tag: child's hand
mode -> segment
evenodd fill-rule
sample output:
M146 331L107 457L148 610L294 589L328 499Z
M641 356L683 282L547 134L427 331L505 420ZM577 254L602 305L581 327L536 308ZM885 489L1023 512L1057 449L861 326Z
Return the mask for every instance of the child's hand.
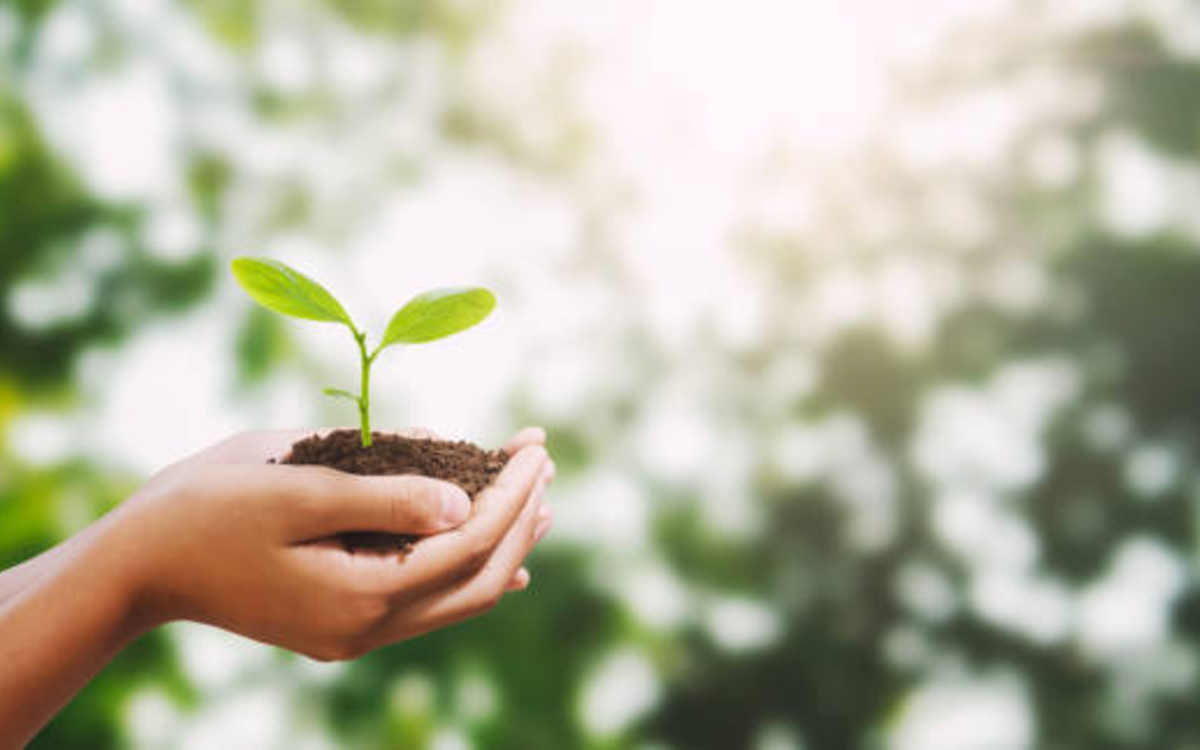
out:
M537 428L522 431L505 447L514 455L498 478L472 505L462 490L446 482L413 476L363 477L321 467L268 464L268 458L280 458L302 433L287 430L240 435L162 471L115 512L108 530L114 543L127 550L134 602L147 626L181 618L204 622L324 660L353 658L370 650L483 613L496 604L504 592L526 586L529 580L521 562L550 526L550 515L540 499L555 470L544 449L544 433ZM429 535L404 556L346 551L333 537L349 530Z

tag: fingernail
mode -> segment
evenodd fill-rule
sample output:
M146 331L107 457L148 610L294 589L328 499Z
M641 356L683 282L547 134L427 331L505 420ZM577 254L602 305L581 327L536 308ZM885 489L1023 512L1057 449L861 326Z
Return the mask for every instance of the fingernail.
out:
M462 490L455 487L443 489L442 496L442 520L450 526L457 526L464 522L470 514L471 506L470 500Z

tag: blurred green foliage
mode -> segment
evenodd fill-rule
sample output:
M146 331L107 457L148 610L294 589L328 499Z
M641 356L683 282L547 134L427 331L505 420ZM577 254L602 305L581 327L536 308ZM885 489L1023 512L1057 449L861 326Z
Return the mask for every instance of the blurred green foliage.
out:
M15 319L11 304L0 310L0 345L5 352L0 371L27 386L43 388L63 384L78 353L87 345L114 342L147 318L194 304L211 286L214 260L206 254L182 263L161 262L146 252L137 236L139 216L137 207L111 206L88 194L61 161L47 148L29 114L19 101L4 99L0 101L0 296L8 300L15 285L34 277L52 277L81 262L78 256L86 233L102 228L113 232L124 256L116 266L91 278L97 301L86 317L56 323L43 329L31 330Z
M764 532L751 540L713 530L687 488L647 476L633 477L653 501L653 547L690 589L766 601L779 618L782 632L766 646L746 653L721 647L699 623L657 630L632 615L604 579L630 561L581 546L553 548L532 562L537 595L476 621L371 655L311 690L310 714L346 748L424 747L447 722L486 748L632 747L648 741L681 748L752 748L766 725L783 724L813 748L878 747L938 658L961 660L967 670L1014 672L1028 688L1040 748L1193 748L1200 734L1196 676L1176 687L1137 688L1130 663L1106 663L1071 639L1031 639L963 604L942 617L922 617L904 600L902 576L915 564L937 572L966 601L973 573L934 530L936 488L916 464L912 450L929 397L940 387L984 388L1010 364L1050 358L1070 362L1079 380L1076 398L1047 424L1039 446L1040 472L1030 486L996 492L1000 504L1026 522L1038 545L1037 575L1081 588L1102 578L1125 540L1151 538L1192 571L1196 555L1196 451L1200 378L1200 245L1178 227L1125 237L1086 208L1100 189L1092 165L1105 135L1124 127L1161 158L1194 174L1200 125L1200 64L1160 42L1156 30L1134 23L1065 38L1034 56L999 33L967 80L932 77L927 97L947 101L976 87L1015 80L1033 65L1100 81L1100 104L1083 118L1034 122L1012 145L1014 165L1046 130L1064 133L1085 164L1078 179L1050 188L1030 184L1019 170L929 172L885 161L872 165L873 194L903 216L890 242L919 248L952 269L965 288L961 302L938 317L926 349L905 349L874 325L853 325L814 345L793 305L814 294L834 262L809 250L833 237L837 263L872 270L886 259L878 248L832 231L824 236L750 229L741 240L739 261L752 270L770 314L765 335L746 351L695 346L694 365L720 373L722 399L705 405L722 426L750 436L757 463L744 493L762 507ZM211 231L183 261L160 257L144 242L144 206L93 195L65 157L51 149L29 107L29 86L0 86L0 423L57 396L69 406L79 357L92 346L116 346L142 327L210 298L222 254ZM10 565L44 549L73 529L64 516L81 497L89 518L116 504L134 483L82 458L50 467L26 467L7 446L0 453L0 564ZM894 530L875 546L853 542L855 517L835 476L792 481L769 458L772 437L788 422L817 423L851 414L894 483ZM159 633L126 652L66 709L34 746L49 748L116 748L127 744L127 703L143 687L162 689L186 711L199 700L168 637ZM582 423L558 423L518 392L510 398L515 418L549 424L564 476L579 476L605 459L606 442L652 408L639 384L653 383L663 355L650 335L634 325L619 341L634 384L588 403ZM456 55L465 55L504 11L504 3L329 1L323 7L365 38L430 39ZM590 142L585 128L566 114L550 138L531 142L505 117L465 101L440 113L439 127L454 141L487 149L531 172L559 176L568 187ZM585 728L578 707L587 677L605 655L625 644L647 654L661 680L661 701L646 715L608 738ZM97 231L115 239L117 261L89 277L94 301L84 315L33 327L9 303L19 287L76 266ZM188 196L208 230L224 222L241 164L199 144L186 157ZM261 3L194 0L182 5L230 56L252 56L264 37ZM297 353L283 329L262 311L249 311L242 321L234 352L240 382L248 386ZM937 189L971 192L999 219L983 245L965 253L920 206ZM3 50L1 85L20 79L51 1L21 0L9 7L17 30ZM1050 289L1043 304L1009 309L990 300L997 268L1016 259L1036 266ZM1128 455L1143 445L1167 446L1181 467L1156 497L1144 498L1127 480ZM1163 647L1181 646L1189 664L1200 660L1200 597L1190 580L1170 608ZM795 349L811 354L818 366L813 387L777 401L760 382ZM328 110L258 86L253 111L265 120L320 117ZM303 226L312 209L310 194L272 185L278 226ZM1132 436L1116 447L1095 441L1094 423L1109 408ZM482 678L497 703L477 715L462 709L460 696ZM899 660L886 648L900 633L935 655L925 662ZM622 289L623 280L600 260L579 260L607 284Z

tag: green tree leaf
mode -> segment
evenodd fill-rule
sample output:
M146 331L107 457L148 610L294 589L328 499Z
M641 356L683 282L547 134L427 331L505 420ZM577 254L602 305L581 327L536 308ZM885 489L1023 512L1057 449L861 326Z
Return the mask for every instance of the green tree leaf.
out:
M340 303L320 284L281 262L269 259L244 257L233 260L231 266L234 277L249 296L260 305L278 313L310 320L343 323L354 329L352 321Z
M324 388L323 393L328 396L347 399L356 402L360 401L358 396L345 390L336 388Z
M379 348L398 343L422 343L436 340L465 330L481 322L489 316L496 304L495 296L487 289L476 287L447 287L427 291L413 298L394 315L389 324Z

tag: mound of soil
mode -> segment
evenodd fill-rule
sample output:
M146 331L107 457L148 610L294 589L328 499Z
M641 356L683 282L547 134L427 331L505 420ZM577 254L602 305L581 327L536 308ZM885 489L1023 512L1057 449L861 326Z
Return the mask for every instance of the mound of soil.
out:
M421 475L451 482L462 488L473 500L502 470L509 457L503 450L486 450L466 441L448 441L404 437L372 432L372 446L363 449L358 430L336 430L324 436L314 435L295 442L289 454L279 463L297 465L321 465L358 475ZM369 550L383 552L406 552L418 537L365 532L355 532L339 537L348 551Z

